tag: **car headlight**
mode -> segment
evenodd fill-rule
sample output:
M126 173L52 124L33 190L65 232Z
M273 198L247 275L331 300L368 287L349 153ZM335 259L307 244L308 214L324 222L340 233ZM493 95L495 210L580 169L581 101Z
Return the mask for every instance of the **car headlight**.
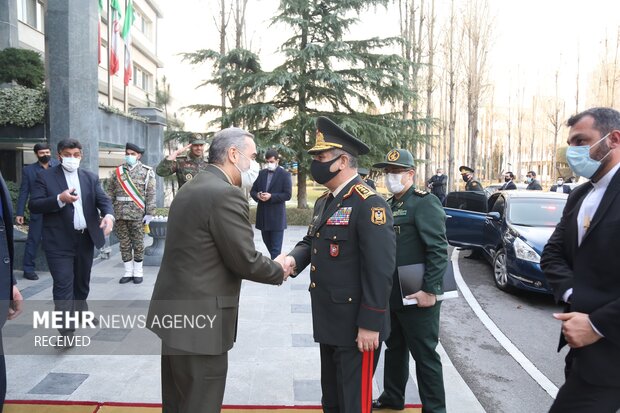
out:
M525 242L519 238L515 238L513 245L515 252L517 258L519 259L536 263L540 263L540 255L531 247Z

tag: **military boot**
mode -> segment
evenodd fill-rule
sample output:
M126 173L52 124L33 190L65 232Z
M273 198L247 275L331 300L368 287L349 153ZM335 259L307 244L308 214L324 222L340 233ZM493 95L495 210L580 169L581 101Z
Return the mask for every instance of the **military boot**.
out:
M124 262L125 272L123 276L119 281L120 284L124 284L129 282L133 280L134 278L134 262L132 261L127 261L129 262Z
M137 284L142 283L143 279L143 263L142 261L138 262L134 261L133 264L133 280L134 284Z

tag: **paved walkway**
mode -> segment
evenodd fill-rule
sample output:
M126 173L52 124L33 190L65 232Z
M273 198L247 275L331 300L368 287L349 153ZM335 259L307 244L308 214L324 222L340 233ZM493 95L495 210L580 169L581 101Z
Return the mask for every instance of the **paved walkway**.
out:
M241 293L239 326L236 344L229 354L229 371L224 403L240 405L320 405L320 370L318 345L313 341L307 271L278 287L244 281ZM47 355L7 355L8 385L7 399L26 399L134 402L157 403L161 401L159 356L152 352L148 355L77 355L78 349L52 351ZM144 303L150 299L158 267L145 267L145 281L138 285L117 283L123 272L119 253L115 248L109 260L97 260L93 268L90 300L117 300L134 301L137 307L145 307ZM448 411L463 413L484 411L441 347L444 366L444 378L448 400ZM25 280L17 271L18 284L24 296L34 306L43 303L51 308L52 284L49 273L41 273L38 281ZM25 336L32 330L32 315L7 323L3 331L5 341ZM290 227L285 234L284 251L289 251L306 231L306 227ZM97 329L87 333L95 340L99 339L109 343L122 342L123 337ZM412 376L407 389L407 403L420 403L414 378ZM383 368L380 360L374 383L374 396L378 396L382 387ZM255 242L261 252L266 252L259 233L255 231ZM160 342L153 334L151 346L156 349ZM415 372L412 360L410 372Z

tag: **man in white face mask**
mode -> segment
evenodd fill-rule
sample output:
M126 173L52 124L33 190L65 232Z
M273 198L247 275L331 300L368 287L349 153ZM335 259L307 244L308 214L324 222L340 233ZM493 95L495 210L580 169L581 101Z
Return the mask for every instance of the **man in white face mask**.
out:
M54 283L53 294L56 311L68 312L89 310L86 302L90 287L90 276L94 253L94 247L101 248L104 244L105 238L112 230L114 223L112 203L101 187L98 176L92 172L79 168L82 152L82 145L76 139L63 139L58 144L58 156L61 164L42 171L38 174L30 199L29 206L31 212L43 214L43 246ZM76 325L68 323L58 331L65 336L72 336ZM73 341L68 338L61 341L69 347Z
M250 133L238 128L227 128L215 134L209 152L209 164L206 169L184 185L173 200L169 212L165 251L153 293L147 326L162 339L162 388L164 412L220 412L225 388L227 367L227 353L233 346L236 335L239 298L242 279L268 284L280 285L290 273L284 271L282 256L273 261L256 251L249 216L248 200L239 189L243 182L252 182L248 174L256 156L256 146ZM195 314L208 314L214 320L210 328L168 328L152 321L172 314L188 318ZM185 303L177 308L174 303Z
M384 380L384 391L373 403L373 408L400 410L404 408L406 386L409 375L409 353L415 358L420 398L426 412L446 412L441 358L437 352L441 300L437 302L436 295L444 293L442 281L448 264L445 214L439 199L428 192L416 189L413 183L415 168L412 154L406 149L394 149L387 154L384 162L372 166L376 168L382 168L386 174L386 186L393 195L388 201L394 218L394 227L396 234L396 268L393 273L393 285L390 298L390 318L392 329L386 342ZM424 272L421 290L405 297L417 300L417 305L404 306L397 267L424 264Z
M266 168L260 171L259 175L252 187L250 194L254 200L258 203L256 217L256 228L261 230L263 240L273 259L281 253L284 231L287 227L286 216L286 201L290 200L292 195L292 185L291 174L283 168L279 166L279 153L274 149L268 149L265 154Z

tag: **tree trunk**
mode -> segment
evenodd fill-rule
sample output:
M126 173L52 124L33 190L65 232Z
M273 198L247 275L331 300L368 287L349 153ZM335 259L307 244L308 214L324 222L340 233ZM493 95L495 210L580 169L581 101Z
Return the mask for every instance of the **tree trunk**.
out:
M432 97L433 89L433 81L434 69L433 65L434 49L434 33L435 11L435 0L431 0L431 7L428 22L428 54L429 52L428 65L427 94L427 101L426 116L427 120L426 129L426 136L427 138L425 154L426 164L424 182L427 182L433 174L432 171L432 147L435 141L433 138L432 111L432 105L433 101Z

